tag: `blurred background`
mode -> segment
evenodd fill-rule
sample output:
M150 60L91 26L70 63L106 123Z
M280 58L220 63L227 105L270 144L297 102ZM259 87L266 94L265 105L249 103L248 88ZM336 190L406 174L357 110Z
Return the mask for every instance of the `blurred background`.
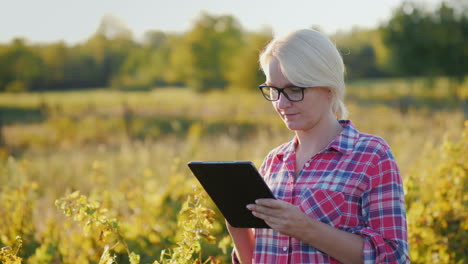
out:
M0 249L0 263L224 263L229 262L232 245L221 214L200 189L186 166L189 160L252 160L258 167L269 150L290 139L293 134L285 128L268 101L264 100L257 88L265 79L258 65L258 54L272 37L299 28L313 28L327 34L338 47L346 66L346 104L350 111L350 118L361 131L380 135L390 144L400 167L405 184L411 258L414 263L464 263L468 254L467 186L468 180L468 3L462 0L400 1L239 1L89 1L71 2L50 0L30 2L23 0L11 2L0 0Z

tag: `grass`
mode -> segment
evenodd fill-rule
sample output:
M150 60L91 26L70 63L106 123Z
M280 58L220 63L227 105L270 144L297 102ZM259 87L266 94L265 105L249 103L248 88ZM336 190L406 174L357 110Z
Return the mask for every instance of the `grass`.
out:
M31 215L26 214L16 222L17 214L4 210L11 207L0 207L5 222L0 221L0 246L15 239L6 234L23 232L24 237L34 237L24 241L26 247L20 254L23 258L40 259L35 250L38 245L49 245L53 256L61 256L61 263L71 263L79 257L80 261L97 262L103 247L94 237L85 237L59 214L53 205L55 200L77 190L100 202L110 216L118 218L122 226L122 231L131 250L141 253L143 264L156 259L161 250L174 244L177 239L177 214L194 181L185 163L191 160L252 160L258 167L269 150L291 138L293 134L285 128L270 104L257 93L213 92L199 95L188 89L175 88L133 92L102 89L82 91L5 94L0 94L0 106L4 122L3 130L5 145L0 148L0 153L10 152L11 157L0 154L0 205L10 204L7 194L17 194L21 187L29 184L34 192L16 200L19 205L23 202L31 208ZM441 105L410 105L403 109L396 104L410 86L400 81L383 81L350 83L347 103L351 118L360 131L378 135L384 138L392 148L404 178L417 184L422 176L431 179L431 166L444 158L438 151L446 140L460 141L466 117L461 109L452 105L452 100L442 95L445 88L435 87L425 97L440 98ZM408 185L410 204L423 204L425 197L415 186ZM218 240L227 235L219 211L213 233ZM230 253L223 253L214 246L203 245L208 255L221 255L227 263ZM28 229L11 227L24 222L33 223ZM424 96L417 90L414 95L417 102L422 104ZM437 186L426 184L428 189L435 190ZM432 208L425 203L423 208ZM457 179L463 183L466 178ZM423 249L420 244L415 249ZM434 245L444 244L436 241ZM452 188L460 187L452 184Z

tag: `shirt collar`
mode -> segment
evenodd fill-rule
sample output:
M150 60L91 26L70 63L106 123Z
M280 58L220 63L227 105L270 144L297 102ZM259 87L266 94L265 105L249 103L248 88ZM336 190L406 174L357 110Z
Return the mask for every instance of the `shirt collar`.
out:
M343 127L344 128L342 132L335 139L331 141L327 148L330 149L335 149L335 150L344 154L350 154L353 150L356 143L359 137L359 132L355 127L353 123L349 120L339 120L339 122Z
M333 149L346 155L352 153L355 145L359 137L359 131L355 127L353 123L349 120L339 120L339 122L344 128L340 134L334 139L330 142L326 149ZM295 148L298 143L298 139L296 135L292 140L287 143L278 151L276 155L278 159L283 160L287 159L291 155L295 152Z

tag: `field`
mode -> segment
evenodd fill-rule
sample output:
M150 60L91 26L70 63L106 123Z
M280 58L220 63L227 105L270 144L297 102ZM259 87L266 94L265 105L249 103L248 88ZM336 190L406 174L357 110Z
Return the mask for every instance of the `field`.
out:
M107 89L59 92L0 94L3 139L0 149L0 263L113 263L228 263L232 246L221 215L198 187L186 165L189 160L252 160L258 167L270 149L291 138L293 134L285 128L268 102L257 93L227 91L201 94L182 88L160 88L142 91L122 91ZM350 118L360 131L381 135L391 146L401 170L405 185L411 257L413 263L464 263L468 254L467 186L468 182L468 131L467 111L468 83L462 85L456 97L452 96L446 82L441 79L430 84L419 80L409 84L403 80L384 80L353 83L349 85L347 105L350 111Z

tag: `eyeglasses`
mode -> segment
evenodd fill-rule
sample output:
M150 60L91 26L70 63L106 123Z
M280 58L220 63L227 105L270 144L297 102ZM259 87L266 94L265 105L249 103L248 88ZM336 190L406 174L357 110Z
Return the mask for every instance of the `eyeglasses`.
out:
M269 101L275 101L279 100L281 92L288 100L295 102L303 101L304 97L304 90L309 87L288 86L288 87L281 88L265 85L263 84L259 86L259 87L265 99Z

